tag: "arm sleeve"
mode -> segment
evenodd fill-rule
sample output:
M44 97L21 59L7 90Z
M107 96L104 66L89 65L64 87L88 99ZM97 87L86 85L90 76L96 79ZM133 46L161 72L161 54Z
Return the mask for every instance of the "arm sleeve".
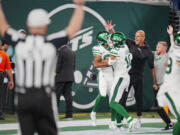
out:
M168 52L173 52L175 50L179 50L179 46L175 45L176 44L171 44L170 48L169 48Z
M65 30L55 33L52 34L47 36L47 40L50 42L57 48L61 47L62 45L66 45L68 43L69 39L67 34Z
M4 38L4 42L9 45L15 46L18 42L18 41L22 39L23 41L24 38L22 34L21 34L17 31L11 28L9 28L5 33Z
M154 56L151 50L148 48L148 59L147 60L149 68L152 68L150 69L154 68Z
M56 73L60 73L59 72L61 68L63 55L63 51L61 50L59 51L58 52L58 56L56 69Z
M125 42L129 49L130 47L131 49L131 47L134 43L134 41L130 39L126 39Z

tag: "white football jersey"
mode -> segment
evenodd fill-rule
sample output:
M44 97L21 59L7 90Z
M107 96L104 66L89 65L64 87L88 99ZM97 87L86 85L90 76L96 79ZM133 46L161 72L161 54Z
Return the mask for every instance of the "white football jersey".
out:
M178 91L180 88L180 47L176 45L171 45L171 46L168 53L169 58L168 59L168 65L167 65L165 74L164 79L164 83L169 84L172 89L177 90L177 88L179 88ZM172 86L174 87L171 87Z
M101 45L97 45L92 48L92 52L94 56L96 55L100 55L102 59L103 60L109 57L110 55L110 51L109 47L108 49ZM104 72L105 70L105 72L108 71L112 71L112 67L110 66L108 67L96 68L99 70Z
M129 70L130 70L131 66L132 54L130 53L128 48L127 45L123 44L125 45L123 45L119 48L116 48L118 47L112 49L111 51L111 55L115 56L116 58L116 62L113 64L114 74L119 76L123 76L127 75Z

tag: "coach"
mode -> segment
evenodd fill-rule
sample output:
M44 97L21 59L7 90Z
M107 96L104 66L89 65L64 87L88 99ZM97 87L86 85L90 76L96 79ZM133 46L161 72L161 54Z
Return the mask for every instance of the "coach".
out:
M50 35L45 38L46 31L51 21L46 11L42 9L35 9L30 12L27 18L27 28L30 34L25 37L17 31L11 28L6 21L5 17L0 4L0 33L3 38L11 45L15 46L15 52L17 65L16 80L16 97L15 102L19 121L20 125L20 130L22 135L34 135L35 131L40 135L57 135L57 127L56 123L57 117L57 107L55 93L53 90L54 86L54 74L56 66L56 49L65 44L76 35L74 34L79 31L83 21L84 15L83 7L84 1L82 0L73 0L77 6L75 9L68 26L64 30Z
M154 58L153 54L148 45L144 40L145 40L145 32L141 30L140 30L136 32L135 36L135 40L127 39L126 42L133 56L132 62L132 67L130 71L129 70L130 78L129 92L132 86L133 87L135 91L135 95L137 112L137 127L140 127L141 125L141 121L143 102L143 89L144 71L144 67L146 60L147 62L149 67L152 71L153 83L153 88L156 89L158 88L156 81L154 66Z

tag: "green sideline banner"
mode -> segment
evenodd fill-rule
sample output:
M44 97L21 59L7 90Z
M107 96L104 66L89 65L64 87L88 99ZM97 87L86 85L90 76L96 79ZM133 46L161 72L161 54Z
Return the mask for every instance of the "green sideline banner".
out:
M76 54L76 61L75 82L73 86L73 112L85 112L90 111L94 103L98 93L97 83L88 78L90 72L97 72L91 65L93 58L91 50L93 46L97 44L96 41L96 34L100 31L105 30L104 26L105 20L112 20L116 25L115 31L120 31L126 34L128 38L134 39L135 32L140 29L144 30L146 34L146 40L149 44L151 49L154 50L155 46L158 41L168 41L168 36L166 31L169 21L169 7L167 6L150 5L134 3L126 2L87 2L84 7L85 13L85 17L83 25L81 29L77 34L75 38L71 40L69 45ZM20 29L22 28L26 29L25 24L27 15L30 10L34 8L43 8L47 10L52 21L50 25L48 30L48 34L55 32L62 29L67 26L70 18L75 7L75 5L65 0L3 0L3 8L5 12L7 19L11 26L16 29ZM154 97L152 87L152 77L151 72L146 65L145 69L144 82L143 110L146 111L154 104ZM100 107L98 111L109 111L108 100L104 100ZM62 101L59 110L61 112L65 112L64 101ZM61 100L65 100L62 97ZM135 109L133 107L129 109ZM88 73L89 67L90 69Z

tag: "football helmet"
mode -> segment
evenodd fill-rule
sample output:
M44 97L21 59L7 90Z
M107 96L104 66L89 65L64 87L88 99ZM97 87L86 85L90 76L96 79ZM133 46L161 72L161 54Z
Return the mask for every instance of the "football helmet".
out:
M115 32L117 33L113 33L110 38L110 39L113 43L114 48L115 47L119 47L123 45L123 41L127 40L126 39L126 36L121 32Z
M175 44L179 46L180 46L180 31L178 33L177 31L177 35L176 33L174 39L175 40Z
M108 44L108 37L110 34L110 33L106 31L102 31L98 33L96 38L98 43L102 45Z

